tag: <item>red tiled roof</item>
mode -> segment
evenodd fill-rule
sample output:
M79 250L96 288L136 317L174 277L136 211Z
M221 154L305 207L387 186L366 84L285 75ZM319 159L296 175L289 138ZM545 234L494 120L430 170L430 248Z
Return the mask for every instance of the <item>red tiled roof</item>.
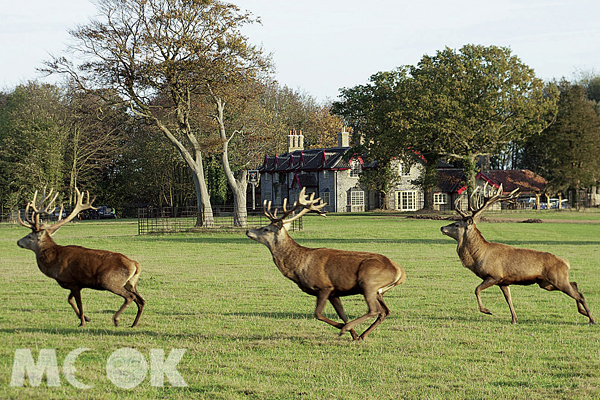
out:
M503 185L503 190L506 192L510 192L518 188L521 194L530 194L541 193L545 191L547 183L547 180L540 176L529 170L491 170L485 175L495 182Z

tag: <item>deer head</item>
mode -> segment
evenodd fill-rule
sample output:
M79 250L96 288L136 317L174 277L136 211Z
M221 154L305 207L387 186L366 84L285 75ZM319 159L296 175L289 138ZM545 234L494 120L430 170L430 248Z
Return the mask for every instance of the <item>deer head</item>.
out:
M476 223L480 221L483 212L494 204L500 201L510 201L517 197L518 188L507 194L503 194L503 188L501 184L494 195L486 196L488 186L487 182L482 190L479 185L469 198L469 205L470 215L460 209L459 204L460 199L455 200L455 211L462 217L459 221L441 228L442 233L453 238L458 241L460 237L466 234Z
M272 222L268 225L261 228L249 230L246 233L248 237L265 245L270 248L274 247L278 241L278 238L285 232L290 229L291 223L295 220L310 212L314 212L326 218L326 216L322 209L327 203L316 204L322 200L320 198L314 199L315 193L312 193L309 198L305 193L305 188L303 188L299 195L298 199L293 205L291 209L287 210L287 197L284 201L282 209L283 213L280 217L277 216L278 210L271 212L271 201L265 200L263 204L263 212L267 218ZM293 214L292 218L286 218Z
M92 202L96 199L89 200L89 192L86 191L87 199L85 203L82 201L84 196L76 187L77 199L76 205L68 217L62 219L63 209L62 204L59 213L58 222L54 224L41 223L41 218L45 216L50 215L57 209L54 204L59 193L55 193L52 197L53 189L47 195L45 188L41 200L37 201L38 191L36 191L32 201L27 204L25 212L25 221L22 220L19 213L18 220L21 225L32 230L32 232L18 241L17 244L21 247L35 251L40 248L42 243L46 237L50 237L56 233L60 227L73 219L82 211L89 209L98 209L92 206Z

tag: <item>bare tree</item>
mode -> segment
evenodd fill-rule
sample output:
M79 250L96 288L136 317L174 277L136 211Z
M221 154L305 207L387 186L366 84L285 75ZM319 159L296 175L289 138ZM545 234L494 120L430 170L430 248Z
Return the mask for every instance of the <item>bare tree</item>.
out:
M65 166L69 179L69 205L74 203L76 196L76 188L83 181L87 186L94 185L94 176L112 160L112 156L121 150L123 138L124 127L128 125L128 117L123 105L106 107L99 101L98 97L71 88L67 97L70 112L66 119L68 135L65 153Z
M214 224L209 194L204 175L204 160L211 134L203 129L193 105L195 96L210 96L215 93L219 99L222 90L268 68L270 64L260 48L250 45L240 31L242 26L256 22L250 13L241 11L237 6L214 0L98 0L99 18L72 31L75 42L70 51L84 62L76 66L65 57L55 57L46 64L45 71L68 74L85 90L115 89L118 95L127 101L133 113L155 124L179 153L193 173L200 216L199 225L210 227ZM157 102L159 96L163 101Z

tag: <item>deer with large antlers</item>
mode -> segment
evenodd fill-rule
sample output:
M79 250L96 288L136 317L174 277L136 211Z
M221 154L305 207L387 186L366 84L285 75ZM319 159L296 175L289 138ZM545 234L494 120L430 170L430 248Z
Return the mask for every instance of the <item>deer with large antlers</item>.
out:
M442 233L453 238L458 242L457 251L463 265L484 281L476 287L475 293L479 309L482 313L491 314L489 310L483 306L480 295L481 291L495 285L499 286L509 307L513 324L517 323L517 318L512 301L509 285L524 285L537 284L542 288L549 291L559 290L576 300L578 311L583 315L588 317L590 325L595 323L584 297L579 291L576 282L569 282L569 262L550 253L529 249L517 248L503 244L487 242L477 228L476 223L480 221L483 212L495 203L502 201L510 201L516 198L517 189L508 194L504 194L501 184L496 193L488 197L479 194L477 190L470 197L470 215L459 209L458 200L455 204L455 209L461 217L459 221L441 228ZM481 204L478 209L474 203Z
M340 329L340 335L349 332L354 340L363 340L391 313L383 299L383 294L388 290L405 282L406 276L402 267L393 261L382 255L368 252L347 251L324 248L307 248L296 243L287 233L291 222L310 212L325 216L322 210L326 203L319 204L320 198L314 199L314 193L308 198L303 188L296 203L288 211L286 198L284 202L282 215L277 218L277 210L271 213L271 202L264 201L264 213L272 223L264 227L247 231L247 237L267 246L272 254L274 262L283 275L297 284L302 291L317 297L314 315L318 319ZM368 312L355 320L349 322L339 297L362 294L368 306ZM343 323L333 321L322 314L328 299ZM377 318L359 337L354 328L355 326L371 318Z
M89 192L86 192L87 198L84 204L83 195L77 188L77 200L76 205L72 211L66 218L62 219L63 209L61 205L58 223L52 224L41 223L41 218L50 214L57 210L54 206L58 193L52 197L52 190L46 196L45 191L41 199L37 201L37 191L25 211L25 222L19 217L19 223L33 231L17 242L19 247L31 250L35 253L39 269L47 276L56 280L61 287L70 290L68 301L80 320L80 326L85 326L85 322L91 320L84 315L80 293L83 288L88 288L98 290L107 290L123 297L125 302L113 317L114 325L118 326L120 315L133 300L137 304L138 310L132 327L136 326L142 313L145 302L137 291L137 284L141 270L140 264L122 254L104 250L89 249L78 246L61 246L56 244L52 238L58 229L73 219L81 212L88 209L95 209L89 199Z

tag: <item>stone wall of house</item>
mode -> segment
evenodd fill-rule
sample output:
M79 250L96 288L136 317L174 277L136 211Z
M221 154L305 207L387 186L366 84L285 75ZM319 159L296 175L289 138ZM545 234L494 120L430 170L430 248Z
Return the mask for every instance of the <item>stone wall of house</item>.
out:
M335 175L338 171L320 171L318 179L319 185L319 195L325 203L329 203L325 206L324 211L329 212L336 212L336 205L337 203L335 197L336 193L335 182Z
M318 182L318 194L328 205L325 209L326 212L357 212L366 210L368 202L368 193L362 190L358 185L359 177L350 177L350 170L342 170L338 171L326 170L312 173L318 174L316 181ZM261 175L260 181L262 201L267 200L272 201L273 207L279 206L283 203L283 199L287 197L289 202L295 201L300 191L297 185L293 185L294 173L290 173L286 174L285 179L281 180L283 174L273 174L267 173ZM349 206L352 191L363 192L364 205L358 206ZM309 187L307 193L315 190L315 188Z
M391 191L390 196L388 196L390 209L408 211L403 209L402 204L402 197L404 192L406 197L410 204L414 201L414 207L408 207L412 210L417 210L423 207L424 196L422 190L417 186L412 183L412 181L420 177L423 172L423 166L419 163L413 164L408 170L408 166L402 164L399 160L394 160L394 167L398 169L400 180Z

